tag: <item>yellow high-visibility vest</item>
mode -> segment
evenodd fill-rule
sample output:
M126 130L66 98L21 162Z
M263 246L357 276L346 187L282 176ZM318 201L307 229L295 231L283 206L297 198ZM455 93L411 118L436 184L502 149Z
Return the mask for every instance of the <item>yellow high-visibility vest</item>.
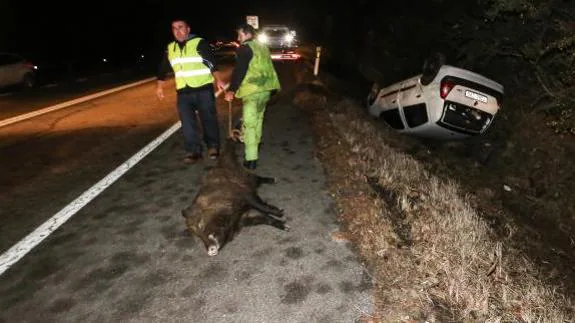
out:
M186 85L192 87L200 87L209 83L213 83L214 79L208 67L204 64L202 58L196 49L201 38L197 37L186 42L185 46L181 49L175 41L168 45L168 59L173 69L175 77L176 87L178 89L184 88Z
M280 90L281 86L271 58L270 52L266 45L260 43L256 40L249 40L244 43L251 48L253 55L250 61L247 72L235 95L236 97L241 98L251 94L265 91Z

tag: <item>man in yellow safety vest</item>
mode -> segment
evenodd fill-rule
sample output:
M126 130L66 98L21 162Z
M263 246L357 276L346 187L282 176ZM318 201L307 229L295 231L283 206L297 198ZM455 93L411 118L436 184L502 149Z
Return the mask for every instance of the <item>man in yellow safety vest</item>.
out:
M160 65L156 90L157 98L164 100L163 86L168 73L171 69L174 73L177 96L177 106L179 117L181 121L186 153L184 163L194 163L202 159L203 144L198 137L198 128L196 111L201 120L203 129L203 138L208 150L208 154L211 159L215 159L219 155L220 141L220 130L218 122L214 92L214 80L218 81L213 53L207 41L195 35L191 34L189 25L184 19L174 19L171 25L175 40L168 44L166 53Z

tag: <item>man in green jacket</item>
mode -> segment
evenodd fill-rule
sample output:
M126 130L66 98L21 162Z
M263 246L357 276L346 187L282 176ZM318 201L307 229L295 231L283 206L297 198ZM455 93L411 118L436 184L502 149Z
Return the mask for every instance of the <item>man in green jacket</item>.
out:
M236 97L243 101L243 140L245 147L244 166L252 170L257 167L258 151L261 140L264 115L270 96L281 89L280 83L272 61L270 52L267 46L254 39L256 33L254 28L248 24L242 24L237 29L238 41L242 44L237 50L236 65L232 74L230 85L225 94L225 100L229 102Z

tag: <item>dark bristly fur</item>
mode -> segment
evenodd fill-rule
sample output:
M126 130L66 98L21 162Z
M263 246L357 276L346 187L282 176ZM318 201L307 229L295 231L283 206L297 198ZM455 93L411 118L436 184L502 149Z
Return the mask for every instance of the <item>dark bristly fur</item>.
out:
M209 255L214 257L225 244L231 241L243 226L267 224L282 230L289 230L283 221L272 216L283 217L283 211L278 208L263 201L257 194L258 187L263 183L269 184L276 183L274 178L259 176L244 169L237 157L234 140L228 139L216 166L208 170L202 179L200 189L190 206L182 210L182 214L186 220L186 225L189 231L199 237L203 242ZM251 209L255 209L260 212L256 214L248 214Z

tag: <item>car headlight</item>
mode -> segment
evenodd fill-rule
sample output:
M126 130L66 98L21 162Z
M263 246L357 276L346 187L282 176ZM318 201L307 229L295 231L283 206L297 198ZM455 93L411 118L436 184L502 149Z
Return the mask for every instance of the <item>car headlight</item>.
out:
M263 34L259 34L261 35L258 35L258 41L262 43L266 43L268 40L268 39L267 35Z
M290 42L294 40L294 36L292 34L288 34L284 36L285 41Z

